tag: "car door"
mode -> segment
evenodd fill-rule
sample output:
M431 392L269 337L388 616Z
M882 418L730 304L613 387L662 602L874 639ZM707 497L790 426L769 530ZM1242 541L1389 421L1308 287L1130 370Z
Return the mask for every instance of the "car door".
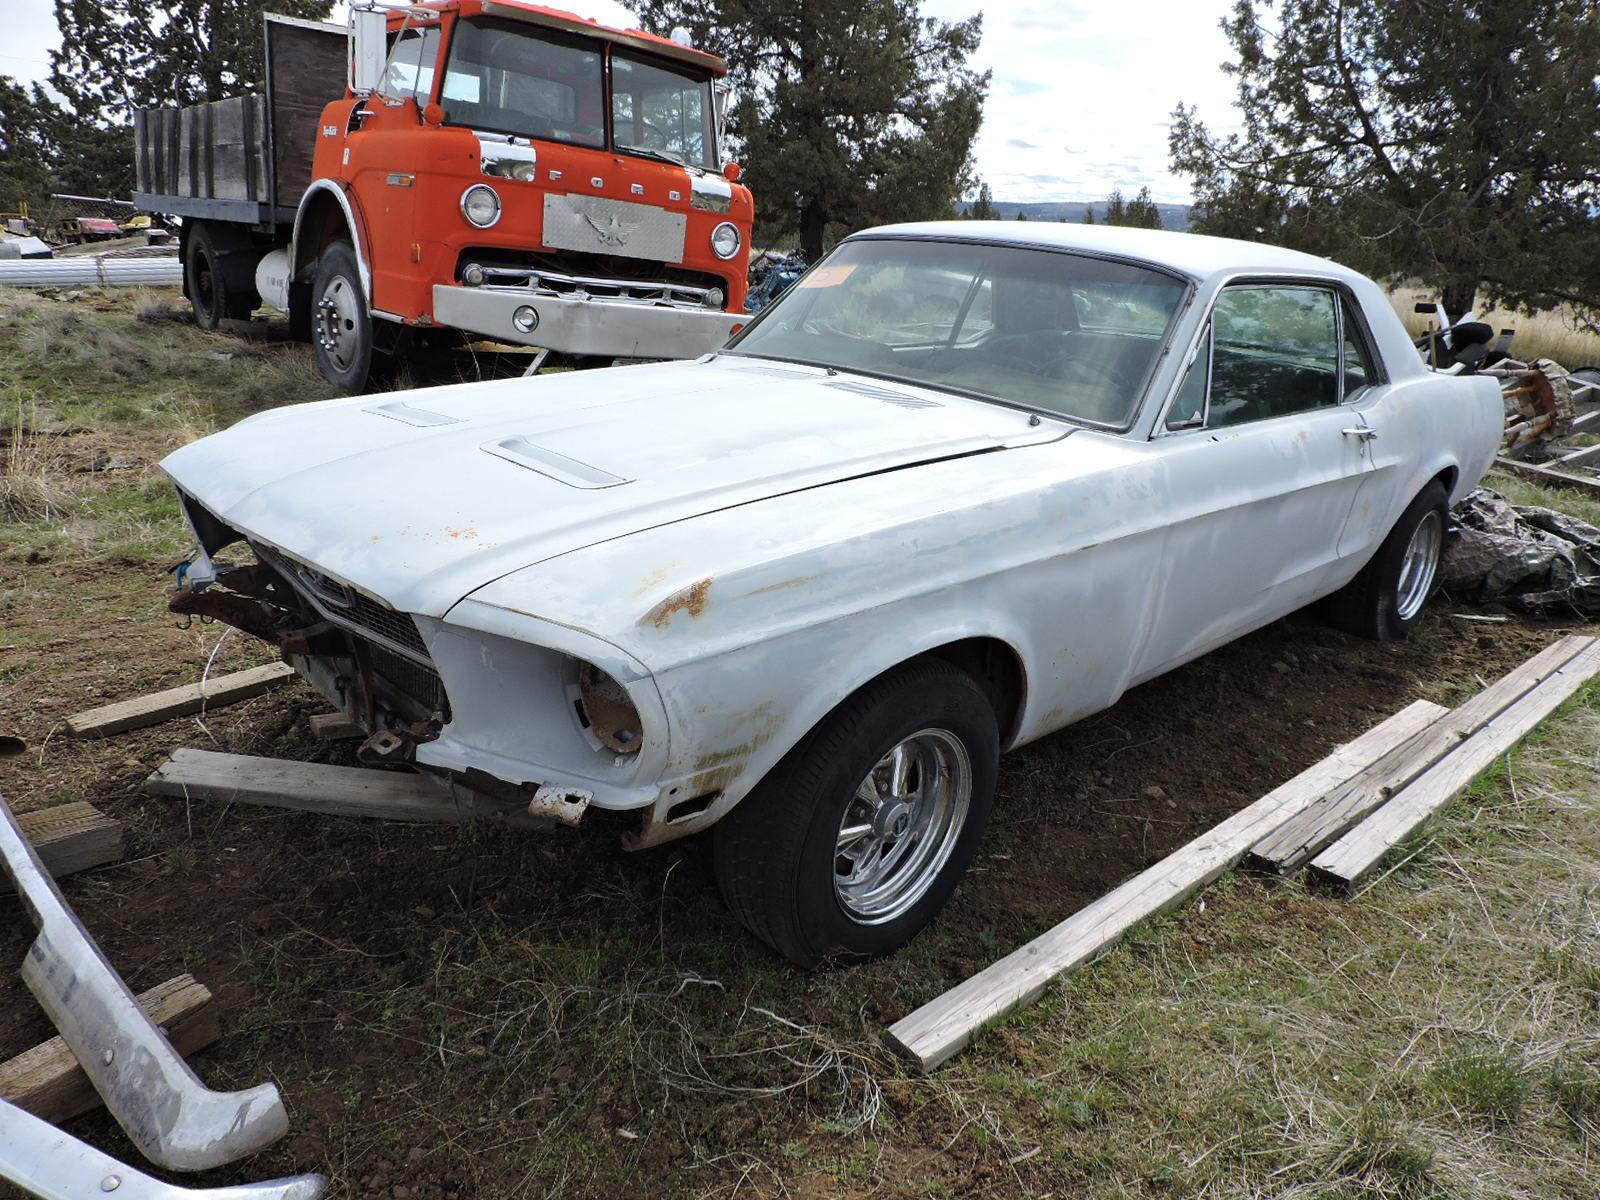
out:
M1340 539L1358 491L1371 468L1368 427L1344 400L1341 376L1341 296L1331 284L1252 281L1223 288L1152 445L1167 473L1170 507L1166 521L1162 594L1157 598L1137 677L1148 678L1308 603L1328 591L1341 572Z

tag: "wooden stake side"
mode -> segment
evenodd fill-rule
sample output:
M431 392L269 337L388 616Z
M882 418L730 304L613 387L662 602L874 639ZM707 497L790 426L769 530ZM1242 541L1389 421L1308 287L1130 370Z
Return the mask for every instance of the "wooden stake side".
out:
M1549 486L1577 490L1593 496L1600 496L1600 478L1582 476L1539 465L1517 461L1503 456L1495 458L1494 469L1522 477Z
M98 707L66 718L67 732L74 737L105 736L155 724L174 718L252 698L283 684L296 674L286 663L272 663L209 679L203 685L196 683Z
M1433 722L1447 709L1419 700L1330 754L1324 759L1022 947L898 1021L888 1030L890 1038L924 1071L931 1071L968 1044L978 1029L1036 999L1055 978L1101 955L1132 927L1175 906L1232 867L1265 834L1331 788L1338 786Z
M1350 891L1379 864L1386 853L1424 827L1445 805L1600 671L1600 642L1594 642L1561 669L1500 714L1366 820L1341 837L1313 860L1312 869L1320 879Z
M1494 718L1548 678L1594 642L1593 638L1570 636L1557 641L1498 680L1342 786L1318 799L1251 848L1248 865L1284 876L1297 871L1342 834L1380 806Z

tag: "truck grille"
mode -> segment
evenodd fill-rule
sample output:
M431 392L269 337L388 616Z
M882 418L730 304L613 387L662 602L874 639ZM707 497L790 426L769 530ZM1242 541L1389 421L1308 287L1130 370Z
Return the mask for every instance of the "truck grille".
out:
M394 653L378 643L363 639L366 645L368 662L373 673L413 702L424 717L440 716L447 724L451 718L449 702L440 676L430 667L426 667L409 658Z
M675 263L683 260L687 216L651 205L632 203L599 196L545 193L542 243L552 248Z

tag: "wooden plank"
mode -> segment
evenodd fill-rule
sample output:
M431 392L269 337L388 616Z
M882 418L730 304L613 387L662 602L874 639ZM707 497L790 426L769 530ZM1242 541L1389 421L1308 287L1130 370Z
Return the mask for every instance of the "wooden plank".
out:
M1321 797L1251 848L1249 866L1282 875L1292 874L1364 817L1373 812L1465 740L1591 644L1593 638L1569 637L1557 641L1501 678L1345 784Z
M121 824L85 802L71 802L46 809L19 814L17 820L23 833L38 853L47 871L56 879L97 866L120 861L123 854L123 833ZM0 894L8 894L13 890L10 878L0 871Z
M1568 452L1555 460L1555 466L1560 467L1572 464L1581 464L1593 458L1600 457L1600 443Z
M367 736L365 729L342 713L327 713L310 716L308 724L312 735L323 740L341 740Z
M976 1030L1037 998L1055 978L1099 956L1139 922L1170 909L1236 864L1246 851L1271 828L1413 736L1447 710L1429 702L1417 701L1368 731L1179 850L1088 905L1047 932L895 1023L888 1034L923 1071L932 1070L970 1042Z
M1600 671L1600 642L1595 642L1490 722L1365 821L1331 845L1312 862L1312 869L1319 879L1351 891L1379 863L1385 854L1424 826L1445 805Z
M100 1107L102 1100L63 1040L57 1036L0 1065L0 1097L50 1122L60 1123ZM221 1033L217 1008L208 989L186 973L138 995L138 1003L163 1030L178 1053L188 1056L219 1039Z
M106 705L69 717L66 723L69 734L75 737L103 736L156 724L169 719L229 704L257 696L290 680L296 674L286 663L273 663L209 679L203 684L190 684L145 696Z
M1498 455L1493 468L1549 486L1581 491L1600 497L1600 478L1581 476L1534 464L1521 462Z
M183 748L178 750L148 778L144 787L152 794L190 799L251 804L327 814L408 822L457 823L476 818L499 818L514 826L539 827L523 805L502 805L465 796L453 799L444 789L422 775L360 767L347 767Z

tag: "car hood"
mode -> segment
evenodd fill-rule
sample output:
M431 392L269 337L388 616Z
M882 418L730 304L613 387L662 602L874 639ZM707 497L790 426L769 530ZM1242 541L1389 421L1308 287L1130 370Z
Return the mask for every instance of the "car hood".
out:
M923 463L1061 438L1065 428L997 405L810 368L721 355L714 360L586 371L300 405L264 412L172 453L161 465L178 487L227 524L408 612L440 617L463 596L511 571L630 533L779 495Z

